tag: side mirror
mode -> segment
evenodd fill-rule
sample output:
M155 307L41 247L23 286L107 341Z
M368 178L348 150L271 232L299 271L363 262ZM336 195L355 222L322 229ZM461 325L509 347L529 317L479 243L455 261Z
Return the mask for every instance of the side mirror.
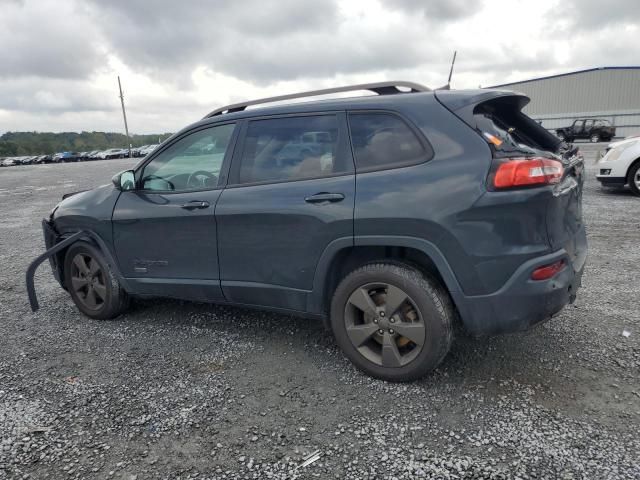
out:
M135 175L133 170L126 170L121 172L120 172L112 177L112 182L117 189L123 191L135 190Z

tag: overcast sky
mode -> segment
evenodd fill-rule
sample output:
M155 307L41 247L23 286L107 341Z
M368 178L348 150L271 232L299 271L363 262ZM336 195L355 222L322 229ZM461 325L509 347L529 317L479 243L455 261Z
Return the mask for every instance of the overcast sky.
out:
M436 87L445 83L453 50L459 51L452 83L453 88L473 88L590 67L640 64L640 0L439 0L334 0L0 0L0 133L10 130L65 131L97 130L123 131L116 76L122 77L130 129L133 133L172 132L198 119L217 106L241 100L310 89L381 80L408 80Z

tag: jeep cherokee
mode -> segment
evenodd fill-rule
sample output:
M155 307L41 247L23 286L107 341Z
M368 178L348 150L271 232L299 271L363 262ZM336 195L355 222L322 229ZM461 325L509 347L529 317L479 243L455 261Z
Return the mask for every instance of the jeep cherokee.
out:
M27 286L33 310L38 308L33 282L34 270L48 257L57 280L84 314L93 319L110 319L125 311L129 298L158 296L262 308L325 320L342 351L356 366L372 376L393 381L413 380L434 369L448 352L456 322L473 335L520 331L551 317L573 300L580 285L587 249L582 213L583 161L577 150L559 140L520 111L530 99L521 94L500 90L436 91L409 82L388 82L317 91L253 101L221 108L169 138L136 166L113 177L113 184L66 196L42 222L47 250L27 270ZM367 89L378 95L284 104L287 99ZM247 108L278 101L278 105Z

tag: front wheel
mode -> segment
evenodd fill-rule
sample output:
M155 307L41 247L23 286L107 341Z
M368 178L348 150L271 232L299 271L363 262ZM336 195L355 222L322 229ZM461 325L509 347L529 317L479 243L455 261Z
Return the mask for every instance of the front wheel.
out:
M436 368L449 350L452 340L452 329L455 312L448 295L437 281L406 265L390 263L377 263L364 266L352 272L341 281L334 294L331 306L331 325L337 343L354 365L371 376L390 381L410 381L421 377Z
M600 140L600 136L598 134L595 134L591 135L590 139L592 143L598 143Z
M634 164L629 171L627 180L631 190L636 196L640 196L640 161Z
M556 136L560 139L560 140L565 141L565 134L562 132L557 132Z
M112 273L105 258L99 250L91 244L86 242L78 242L69 247L65 257L64 270L65 285L78 309L87 316L94 319L111 319L124 312L128 306L128 296Z

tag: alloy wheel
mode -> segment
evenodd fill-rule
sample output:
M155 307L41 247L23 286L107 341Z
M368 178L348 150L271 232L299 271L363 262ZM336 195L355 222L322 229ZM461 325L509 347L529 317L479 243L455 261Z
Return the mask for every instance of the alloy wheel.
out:
M105 282L105 275L98 261L87 253L78 253L73 259L71 266L71 287L75 293L78 299L87 309L94 310L99 310L105 303L107 296L107 288Z
M357 288L350 296L345 307L344 317L347 336L352 344L363 357L379 366L394 368L405 366L417 357L424 347L426 336L426 327L421 314L415 303L408 294L398 287L387 283L370 283Z

